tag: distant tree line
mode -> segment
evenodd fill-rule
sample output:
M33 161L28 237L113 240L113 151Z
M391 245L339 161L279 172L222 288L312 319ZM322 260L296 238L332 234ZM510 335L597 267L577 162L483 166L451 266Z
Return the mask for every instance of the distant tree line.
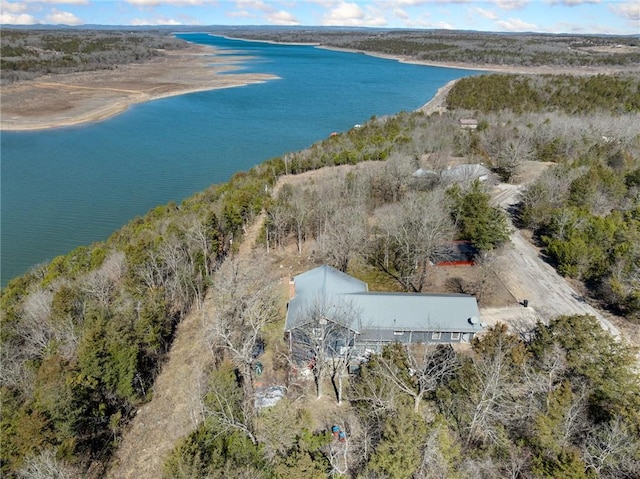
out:
M536 34L503 34L484 32L430 30L348 29L319 29L294 27L251 28L243 27L213 29L231 36L269 41L318 43L323 45L389 55L409 57L430 62L453 62L475 65L489 64L498 65L530 66L551 65L569 67L598 66L637 66L640 62L640 43L637 36L554 35Z
M180 49L186 47L186 42L178 39L167 33L154 32L95 30L42 30L3 28L0 44L0 78L3 83L35 78L42 75L113 69L119 65L147 61L162 54L163 49Z
M625 75L598 75L590 76L550 75L535 76L494 74L481 76L477 78L463 78L454 85L447 98L448 107L454 109L476 110L485 113L507 110L517 113L548 111L556 111L578 115L606 111L612 114L621 114L640 111L640 80L637 76Z

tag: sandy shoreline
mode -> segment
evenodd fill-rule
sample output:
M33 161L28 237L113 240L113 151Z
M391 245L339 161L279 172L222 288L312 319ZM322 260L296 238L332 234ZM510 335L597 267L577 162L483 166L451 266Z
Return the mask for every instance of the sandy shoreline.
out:
M640 73L640 66L630 67L585 67L533 66L498 65L488 64L471 64L452 62L436 62L419 60L409 56L394 55L350 49L311 44L319 48L343 52L363 54L379 58L397 61L403 63L443 68L447 68L487 72L517 74L558 74L581 75L611 74L620 73Z
M237 73L232 72L246 62L246 57L220 56L215 48L190 43L187 49L175 51L167 51L167 55L142 64L123 65L113 70L44 76L31 81L21 82L3 86L1 92L0 131L26 131L70 126L99 121L121 113L133 105L162 98L200 91L242 86L277 79L274 75Z
M219 56L216 48L191 43L187 49L167 52L165 56L143 64L124 65L112 70L43 76L34 80L3 86L0 92L0 131L22 131L54 128L77 125L103 120L123 112L133 105L162 98L200 91L234 87L263 82L278 78L272 75L232 73L246 58L229 56L227 50L224 57ZM308 44L317 48L362 54L407 63L438 67L493 72L535 74L553 73L558 74L590 75L600 73L609 74L629 69L593 68L520 67L492 65L474 65L426 62L407 57L395 56ZM444 101L455 80L438 90L436 96L419 109L425 112L445 111Z

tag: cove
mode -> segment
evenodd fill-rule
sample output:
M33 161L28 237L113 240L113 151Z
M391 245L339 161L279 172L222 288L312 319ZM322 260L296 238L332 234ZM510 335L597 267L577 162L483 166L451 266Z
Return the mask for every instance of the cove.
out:
M307 147L337 131L347 130L371 117L415 110L434 96L437 90L451 80L480 73L474 71L413 65L361 54L332 51L308 46L275 44L235 40L204 34L178 34L180 38L217 47L247 57L241 71L275 74L279 79L260 84L183 95L138 105L111 119L83 126L32 132L2 132L0 137L1 159L1 286L35 265L66 253L78 246L104 240L126 222L160 204L181 200L211 184L225 182L237 171L246 170L267 159Z

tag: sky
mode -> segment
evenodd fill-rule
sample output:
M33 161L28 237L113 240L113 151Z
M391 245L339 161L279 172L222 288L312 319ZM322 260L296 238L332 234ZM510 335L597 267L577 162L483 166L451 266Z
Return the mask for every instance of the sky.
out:
M513 32L573 33L578 34L640 34L640 0L114 0L0 0L0 24L30 25L47 24L81 25L86 24L113 25L278 25L301 26L349 26L395 28L445 29Z

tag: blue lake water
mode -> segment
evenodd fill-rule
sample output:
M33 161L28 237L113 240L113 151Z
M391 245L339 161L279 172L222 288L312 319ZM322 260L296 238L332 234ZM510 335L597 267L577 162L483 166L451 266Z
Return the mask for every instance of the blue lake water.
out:
M242 71L275 74L281 79L254 85L183 95L138 105L111 119L83 126L34 132L2 132L0 137L1 169L1 285L34 265L68 252L77 246L103 240L126 222L160 204L183 199L213 183L225 182L234 173L286 152L304 148L336 131L343 131L372 117L416 109L433 97L437 89L453 79L476 74L472 71L411 65L359 54L332 51L306 46L281 45L233 40L201 34L178 35L191 41L230 49L248 57Z

